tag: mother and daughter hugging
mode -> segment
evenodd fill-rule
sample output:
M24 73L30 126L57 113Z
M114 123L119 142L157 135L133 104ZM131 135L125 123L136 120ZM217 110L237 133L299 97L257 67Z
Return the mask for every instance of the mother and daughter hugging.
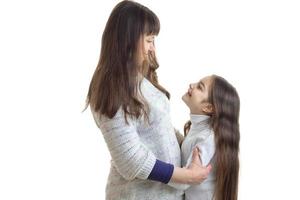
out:
M159 34L160 24L158 17L148 8L138 3L131 1L122 1L115 6L110 15L105 27L102 38L100 58L89 87L85 109L90 106L93 117L103 136L111 156L111 166L106 187L106 200L113 200L237 200L238 192L239 160L239 97L235 88L222 77L215 75L205 76L197 82L190 84L182 99L190 111L190 120L184 125L184 137L174 129L171 121L169 100L171 96L166 89L159 84L156 72L158 64L155 54L154 38Z

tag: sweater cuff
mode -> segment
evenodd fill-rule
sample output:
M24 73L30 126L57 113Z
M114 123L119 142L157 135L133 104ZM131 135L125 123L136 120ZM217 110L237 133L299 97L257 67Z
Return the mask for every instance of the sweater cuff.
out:
M145 161L144 162L143 166L139 171L136 177L144 180L147 179L147 178L151 172L155 164L156 160L156 158L152 153L148 152L148 155Z
M169 182L172 176L174 169L174 165L160 161L161 160L156 160L155 164L148 178L150 180L158 181L167 184Z

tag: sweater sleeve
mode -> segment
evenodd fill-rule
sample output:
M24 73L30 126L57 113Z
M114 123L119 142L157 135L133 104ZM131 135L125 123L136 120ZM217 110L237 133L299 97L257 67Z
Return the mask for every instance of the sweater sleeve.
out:
M210 162L213 157L215 152L214 136L213 134L211 135L203 141L196 143L193 149L197 146L200 151L199 152L199 156L203 166L207 166ZM183 184L171 182L169 182L168 185L177 189L182 190L186 190L192 185L187 184ZM193 150L189 155L187 162L185 167L187 167L191 164L192 160Z
M199 156L203 166L207 166L210 162L214 155L215 151L215 148L214 137L212 133L204 142L197 143L193 149L197 146L200 151L199 152ZM187 161L187 162L186 166L190 165L190 164L192 161L192 156L193 152L191 152Z
M93 116L97 125L100 129L103 135L111 156L113 163L117 170L124 178L128 180L132 180L135 178L143 179L147 179L151 172L156 162L156 158L152 152L141 142L136 128L136 121L131 119L130 117L127 117L128 125L125 120L123 109L120 108L114 117L111 119L104 116L99 117L96 113L93 112Z
M169 183L170 180L172 176L174 169L174 165L160 161L161 160L156 160L156 162L148 178L150 180L158 181L166 184Z

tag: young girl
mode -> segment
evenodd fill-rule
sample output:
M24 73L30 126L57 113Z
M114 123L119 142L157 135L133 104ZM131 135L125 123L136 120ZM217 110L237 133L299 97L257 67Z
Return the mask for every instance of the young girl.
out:
M213 170L205 181L198 185L188 187L185 191L185 200L237 200L238 192L239 160L238 154L239 152L239 141L240 137L239 128L239 109L240 105L238 93L235 88L228 83L224 78L214 75L202 79L197 83L191 84L187 92L182 98L190 110L190 119L185 126L185 138L181 146L182 156L182 162L183 166L188 165L191 161L193 147L199 147L201 160L203 165L212 164Z
M170 117L169 93L158 82L155 71L158 67L155 55L154 38L159 33L160 25L157 16L145 6L131 1L121 1L113 10L108 20L102 36L100 59L91 81L87 97L87 103L90 107L96 124L101 130L111 156L111 167L106 188L106 200L150 200L154 199L169 200L183 200L183 192L167 185L168 182L196 184L202 182L208 175L211 167L202 167L197 151L194 151L194 158L188 168L180 168L181 164L180 149Z

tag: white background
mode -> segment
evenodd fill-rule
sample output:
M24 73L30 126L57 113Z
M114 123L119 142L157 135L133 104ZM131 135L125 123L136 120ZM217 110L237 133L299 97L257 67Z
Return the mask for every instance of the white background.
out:
M22 199L41 200L66 199L95 200L104 199L106 179L108 174L110 157L101 133L95 124L89 109L82 113L89 84L99 58L101 37L105 24L112 9L118 1L82 0L23 1L12 0L0 2L0 88L1 93L0 116L0 200ZM161 31L156 40L157 54L160 64L158 72L161 83L171 92L171 107L174 126L181 130L184 123L188 118L189 111L180 98L187 91L188 84L213 73L223 76L236 87L240 95L241 103L240 125L241 139L240 160L241 164L240 177L239 199L245 200L262 199L300 199L299 186L299 122L299 74L296 69L300 66L300 7L297 1L284 0L214 1L180 1L142 0L138 2L147 6L157 14L161 22Z

